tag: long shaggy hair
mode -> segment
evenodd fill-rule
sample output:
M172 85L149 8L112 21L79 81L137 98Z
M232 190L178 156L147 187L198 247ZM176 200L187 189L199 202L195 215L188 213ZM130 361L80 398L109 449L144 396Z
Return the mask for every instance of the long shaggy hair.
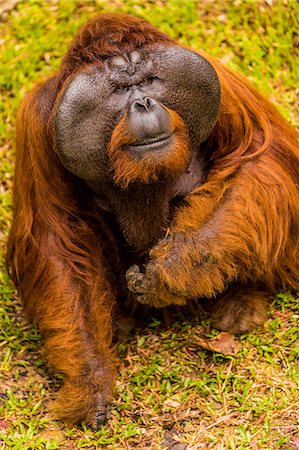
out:
M78 70L90 64L101 66L107 58L145 46L149 47L158 43L173 44L171 39L143 20L123 15L102 15L93 19L79 31L62 62L58 73L34 89L24 98L18 114L16 130L16 163L13 199L14 209L13 221L8 243L7 262L10 274L18 289L28 316L36 320L45 336L45 344L49 362L65 375L65 381L57 400L56 409L58 417L72 421L83 419L92 424L104 405L110 401L115 377L115 366L112 342L113 334L113 321L117 320L117 300L127 290L118 284L118 278L126 269L120 256L119 234L103 212L97 206L83 183L66 170L55 151L53 143L53 107L65 83ZM209 264L190 286L190 295L211 297L221 293L237 280L242 284L261 282L267 290L279 287L299 288L299 264L298 257L299 235L299 157L298 134L266 99L261 96L246 80L222 66L219 62L204 54L215 69L221 82L221 107L216 125L208 139L202 145L200 151L209 156L205 182L187 196L183 206L179 207L171 224L169 234L193 233L193 259L200 258L211 249L213 260L221 261L221 265L209 270ZM177 291L183 290L189 275L187 249L183 249L186 254L186 265L181 263L175 280ZM221 242L205 243L209 236L203 232L208 223L217 230L221 226ZM126 186L134 175L134 166L125 175L121 173L118 157L112 152L112 159L117 167L117 176ZM167 259L167 245L152 250L151 257ZM165 269L161 276L166 283L173 284L172 273ZM145 164L143 175L145 181L150 174ZM202 230L200 242L195 230ZM173 168L170 160L165 164Z

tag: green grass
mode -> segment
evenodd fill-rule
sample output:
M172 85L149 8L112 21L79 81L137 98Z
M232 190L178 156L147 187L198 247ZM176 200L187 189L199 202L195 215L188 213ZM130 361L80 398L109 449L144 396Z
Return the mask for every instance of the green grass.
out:
M0 101L0 316L0 449L63 449L92 448L122 449L139 448L161 449L167 430L172 430L179 441L186 444L188 449L298 449L299 429L299 307L298 296L280 292L272 304L269 320L260 329L241 337L242 347L236 357L226 357L199 349L193 343L195 337L200 336L205 323L194 321L163 329L157 321L120 347L120 372L108 424L96 433L85 427L68 428L53 419L49 406L59 384L59 376L49 373L42 354L42 342L38 332L25 321L14 289L4 270L4 243L8 232L11 215L11 192L13 172L13 132L16 109L22 97L36 82L55 70L73 35L81 24L98 12L126 11L144 17L183 44L196 48L203 48L232 68L246 75L266 95L277 104L280 110L291 123L298 124L299 94L298 48L299 44L298 28L299 6L298 0L270 1L196 0L142 1L86 1L79 0L47 1L28 0L19 2L16 7L3 14L0 29L1 60L0 81L1 94Z

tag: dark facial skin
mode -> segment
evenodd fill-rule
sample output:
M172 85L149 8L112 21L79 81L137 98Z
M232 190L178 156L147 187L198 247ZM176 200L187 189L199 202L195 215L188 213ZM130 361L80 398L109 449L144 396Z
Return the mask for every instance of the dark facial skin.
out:
M106 60L102 68L91 66L85 67L67 81L65 87L56 104L55 127L55 140L57 152L66 167L90 186L98 198L98 205L114 212L127 242L135 248L146 248L156 242L171 218L170 203L176 198L182 197L203 182L205 160L198 150L201 144L210 134L217 120L220 100L220 90L218 78L212 66L203 58L195 53L180 47L160 45L152 49L142 48L130 53L111 57ZM171 131L169 109L174 111L184 120L189 140L189 162L179 175L174 178L164 173L158 181L144 185L140 182L136 181L124 189L114 183L107 149L114 129L121 119L125 116L129 135L134 135L134 142L124 148L135 161L141 160L149 152L155 152L155 155L170 152L174 137ZM136 233L136 222L140 224L140 230ZM131 229L134 222L134 235Z

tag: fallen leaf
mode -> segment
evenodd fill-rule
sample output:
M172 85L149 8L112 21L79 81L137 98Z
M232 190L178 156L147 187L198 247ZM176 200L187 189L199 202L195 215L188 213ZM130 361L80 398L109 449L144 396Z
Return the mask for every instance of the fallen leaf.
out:
M168 399L164 401L164 405L169 407L178 408L180 406L180 402L177 401L172 399Z
M0 429L4 430L8 428L9 427L9 423L8 422L4 420L0 420Z
M4 12L7 12L13 9L21 0L4 0L4 2L1 2L0 8L0 12L1 16Z
M55 429L50 429L40 432L38 436L41 438L46 438L44 439L50 440L54 439L58 442L60 443L64 441L66 438L65 433L64 435L63 431L58 428L53 428Z
M295 437L292 439L292 443L298 448L299 448L299 437Z
M179 436L177 436L176 431L174 428L171 430L166 432L162 444L162 449L165 450L186 450L187 446L179 441Z
M240 342L236 341L234 335L227 332L221 332L214 338L196 338L198 337L193 338L192 344L195 344L203 348L208 350L226 355L234 356L239 350L241 345Z

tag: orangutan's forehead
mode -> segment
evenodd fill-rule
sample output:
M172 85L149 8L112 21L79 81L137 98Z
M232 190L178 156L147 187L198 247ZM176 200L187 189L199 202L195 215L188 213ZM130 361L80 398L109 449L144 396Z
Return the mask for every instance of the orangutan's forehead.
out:
M122 80L133 81L132 78L150 74L154 74L157 69L155 61L155 52L149 53L151 52L140 49L128 53L124 52L120 55L113 56L109 58L105 61L105 65L107 73L109 74L109 78L113 81Z
M108 64L110 68L110 69L127 70L128 67L138 67L142 61L143 57L142 53L138 50L135 50L129 53L124 53L121 55L114 56L108 59Z

